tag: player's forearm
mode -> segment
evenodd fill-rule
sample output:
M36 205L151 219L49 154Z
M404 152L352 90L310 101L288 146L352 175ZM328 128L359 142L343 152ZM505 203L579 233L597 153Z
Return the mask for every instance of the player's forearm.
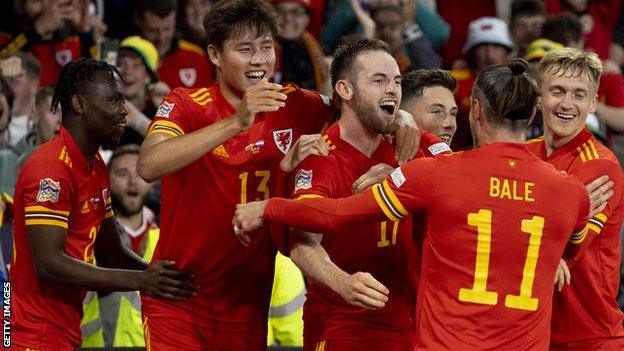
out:
M64 254L62 254L57 257L49 258L44 261L36 262L37 274L39 279L50 283L71 285L83 289L95 291L132 291L140 289L141 271L100 268L75 259Z
M350 275L334 264L325 250L319 243L299 243L291 249L290 256L292 260L302 271L307 276L337 292L339 288L339 282Z
M347 198L337 199L314 198L310 199L290 200L275 198L269 200L264 212L265 221L285 224L293 227L312 232L322 232L331 231L335 232L351 223L364 223L381 221L387 218L375 201L370 187L363 192Z
M159 133L149 135L143 143L137 165L139 174L146 181L151 182L176 172L201 158L204 155L230 138L240 133L243 129L235 118L228 118L191 133L176 137L166 137Z
M596 112L600 118L604 120L607 125L612 129L618 132L624 132L624 108L618 108L607 105L603 103L598 103L597 106Z

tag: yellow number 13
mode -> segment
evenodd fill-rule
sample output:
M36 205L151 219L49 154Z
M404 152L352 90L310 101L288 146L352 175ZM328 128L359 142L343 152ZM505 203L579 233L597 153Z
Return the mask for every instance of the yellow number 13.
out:
M459 292L459 301L490 305L495 305L498 300L498 292L488 291L487 286L492 232L491 228L492 220L492 210L481 209L476 213L468 213L467 220L469 225L477 228L477 247L474 279L472 288L461 288ZM519 295L507 295L505 299L505 306L509 308L531 311L537 311L539 299L532 297L532 291L544 224L544 218L539 216L533 216L532 219L523 219L521 225L521 230L530 235L529 244L525 261Z
M256 197L254 201L267 200L270 196L270 192L267 186L270 176L270 171L266 170L261 170L259 171L255 171L255 176L261 179L257 188L257 192L263 194L263 198ZM248 172L244 172L238 175L241 182L241 200L240 204L247 204L247 185L249 174Z

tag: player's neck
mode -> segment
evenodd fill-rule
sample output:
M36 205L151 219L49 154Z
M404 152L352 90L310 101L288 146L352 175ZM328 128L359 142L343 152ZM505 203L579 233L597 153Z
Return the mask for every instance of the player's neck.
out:
M507 143L511 143L526 144L526 137L523 132L515 133L509 131L498 129L493 129L485 133L481 133L479 139L481 144Z
M242 100L243 92L239 92L234 89L222 80L220 80L219 84L219 88L223 96L234 109L238 110L240 104Z
M544 139L546 150L546 156L549 156L553 153L558 149L562 147L574 139L582 130L582 128L575 133L571 135L566 137L562 137L558 136L549 128L545 124L544 129Z
M344 111L338 122L340 129L340 137L345 141L357 149L365 155L371 157L374 152L377 148L381 139L381 135L377 133L360 121L360 119L351 111Z
M63 126L71 136L74 141L85 158L90 169L94 159L97 152L99 151L100 145L94 143L83 128L75 123L64 123Z

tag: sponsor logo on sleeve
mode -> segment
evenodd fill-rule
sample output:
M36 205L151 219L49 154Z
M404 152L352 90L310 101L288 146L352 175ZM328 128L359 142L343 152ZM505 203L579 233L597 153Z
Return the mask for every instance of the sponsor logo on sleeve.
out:
M168 118L175 105L175 103L171 103L169 102L163 101L160 106L159 106L155 116L156 117Z
M295 177L295 192L299 190L309 189L312 187L313 171L311 170L306 170L303 169L299 170Z
M394 183L397 188L399 188L405 183L406 179L400 167L398 167L392 172L390 176L393 183Z
M291 128L287 129L273 131L273 138L275 143L277 147L282 153L286 154L290 148L292 144L292 133L294 129Z
M432 155L436 155L445 152L451 152L451 150L447 143L442 142L438 142L438 143L432 145L428 147L428 149L431 153Z
M49 201L54 203L58 202L60 194L61 187L60 186L60 181L55 181L50 178L44 178L39 180L39 190L36 199L36 201L41 203Z

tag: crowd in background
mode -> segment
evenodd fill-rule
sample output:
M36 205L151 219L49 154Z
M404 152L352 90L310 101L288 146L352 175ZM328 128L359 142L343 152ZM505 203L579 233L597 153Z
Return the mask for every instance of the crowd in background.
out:
M122 75L128 115L124 134L118 148L101 152L109 167L113 205L124 234L123 241L141 256L149 258L149 249L157 238L160 203L159 183L149 184L137 175L136 164L140 145L160 104L170 89L178 87L197 88L208 86L216 79L215 68L208 55L203 19L214 4L211 0L15 0L0 2L0 244L4 263L11 262L11 206L15 183L21 166L36 147L54 138L60 131L61 111L50 111L56 79L63 65L82 57L93 57L114 64ZM457 81L455 97L457 109L444 139L455 152L472 148L468 116L472 88L477 74L485 69L504 64L512 57L522 57L532 64L535 78L537 62L549 51L569 47L591 50L603 60L604 70L600 83L599 100L595 113L587 121L588 129L618 156L621 164L624 158L624 8L620 0L271 0L278 16L279 30L276 46L277 58L273 82L288 82L332 96L329 70L332 54L338 45L359 38L378 38L389 45L403 75L418 69L448 69ZM114 331L104 335L106 345L141 346L142 336L116 340L114 328L121 328L119 314L95 316L88 310L122 311L118 308L102 308L97 306L117 306L123 298L135 307L137 313L122 317L140 324L140 310L132 293L100 294L99 300L87 295L83 337L86 346L100 346L98 327ZM292 323L283 321L273 330L277 343L300 345L301 337L287 330ZM302 284L293 284L294 279L303 281L299 272L280 266L276 269L288 271L290 288L297 290L283 299L301 302ZM539 113L527 133L527 138L536 138L544 133ZM0 269L6 278L7 264Z

